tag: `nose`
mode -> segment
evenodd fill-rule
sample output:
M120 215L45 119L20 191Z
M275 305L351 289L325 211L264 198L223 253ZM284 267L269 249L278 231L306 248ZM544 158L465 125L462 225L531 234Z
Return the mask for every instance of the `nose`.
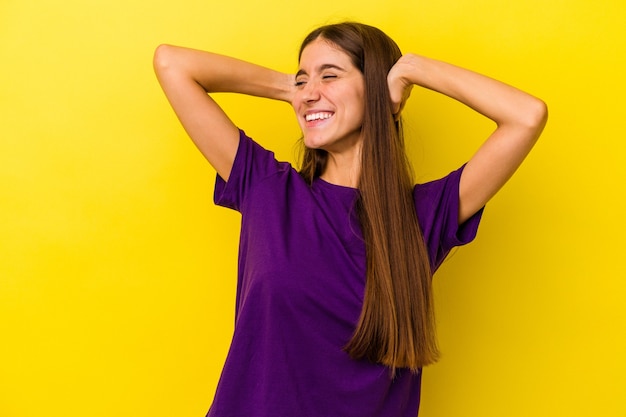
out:
M303 89L303 100L308 103L314 102L320 100L320 87L318 82L314 80L309 80L305 85Z

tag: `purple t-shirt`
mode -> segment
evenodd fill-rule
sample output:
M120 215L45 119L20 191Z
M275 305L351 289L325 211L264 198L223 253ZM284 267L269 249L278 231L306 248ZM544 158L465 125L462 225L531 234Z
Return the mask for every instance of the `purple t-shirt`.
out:
M232 342L208 417L415 417L419 408L421 375L401 368L392 380L388 368L362 360L353 360L343 349L353 334L361 311L364 292L366 263L364 242L353 206L359 192L355 189L331 184L317 178L310 187L290 164L276 161L274 154L264 149L241 132L239 146L228 183L217 177L214 199L217 204L237 210L242 214L237 286L235 327ZM475 237L482 210L461 226L457 223L460 169L439 180L415 187L414 193L418 218L428 247L433 271L439 266L452 247L467 243Z

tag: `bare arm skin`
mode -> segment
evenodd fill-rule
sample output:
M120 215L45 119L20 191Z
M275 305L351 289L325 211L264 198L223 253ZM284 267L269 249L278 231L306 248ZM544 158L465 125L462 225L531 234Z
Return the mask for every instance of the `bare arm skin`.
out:
M494 121L497 127L468 162L461 177L460 184L460 196L459 223L464 222L486 204L508 180L520 165L538 139L547 121L547 107L543 101L511 86L463 68L414 54L406 54L398 60L388 75L391 99L395 109L399 112L407 98L412 86L416 85L436 91L459 101Z
M219 106L207 93L224 92L238 93L291 102L295 85L294 76L276 71L230 57L197 50L161 44L156 50L154 56L154 68L158 79L170 103L186 131L201 152L224 180L228 180L239 143L238 129Z

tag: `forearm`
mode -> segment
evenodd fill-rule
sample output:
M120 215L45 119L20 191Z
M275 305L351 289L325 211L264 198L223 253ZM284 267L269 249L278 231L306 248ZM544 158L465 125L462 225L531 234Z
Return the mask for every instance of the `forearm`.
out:
M220 92L240 93L289 102L295 88L294 76L286 74L243 61L221 55L185 48L166 45L160 45L155 52L153 65L160 84L176 114L187 132L198 148L224 180L228 180L239 144L239 132L238 128L209 93Z
M546 117L545 104L540 100L520 90L499 81L460 67L440 61L417 55L408 55L402 58L407 63L403 66L402 76L406 83L410 83L439 92L461 102L494 121L499 127L506 126L514 126L519 128L534 129L540 132Z
M182 76L194 81L208 93L219 92L230 92L250 95L289 102L294 88L293 75L287 74L227 56L186 48L167 45L161 45L156 51L154 59L155 71L160 79L170 76Z
M544 102L524 92L506 84L463 68L432 59L412 54L407 54L400 58L389 73L388 78L391 100L396 109L401 107L403 97L413 84L436 91L461 102L494 121L498 126L468 162L462 174L459 191L460 202L458 219L461 223L478 211L508 180L531 150L542 131L547 119L547 108Z

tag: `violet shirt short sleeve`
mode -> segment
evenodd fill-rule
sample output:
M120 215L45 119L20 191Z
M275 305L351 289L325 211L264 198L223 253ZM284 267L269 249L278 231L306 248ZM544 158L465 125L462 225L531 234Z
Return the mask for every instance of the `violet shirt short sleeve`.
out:
M327 183L318 178L309 186L289 164L276 161L272 153L264 149L241 132L239 146L228 182L217 177L214 198L217 204L237 210L242 214L237 281L235 325L232 341L208 416L213 417L410 417L415 417L419 409L421 374L401 369L393 379L385 366L361 360L353 360L343 349L351 337L359 318L364 295L366 262L364 242L353 204L358 197L358 190ZM469 242L475 235L480 213L461 226L456 225L458 209L458 185L461 169L442 179L415 187L414 194L418 216L428 248L433 270L439 266L452 247Z
M459 196L459 189L460 179L464 166L440 179L423 184L416 185L414 189L414 197L418 219L424 238L427 243L431 265L433 272L437 270L452 248L469 243L475 238L483 211L481 209L461 225L458 224Z
M251 189L254 185L255 181L259 181L279 171L289 169L291 165L284 163L280 163L275 160L273 153L266 150L246 136L244 131L240 130L240 141L228 183L224 181L221 177L217 176L214 194L214 202L218 205L241 211L241 206L247 191Z

